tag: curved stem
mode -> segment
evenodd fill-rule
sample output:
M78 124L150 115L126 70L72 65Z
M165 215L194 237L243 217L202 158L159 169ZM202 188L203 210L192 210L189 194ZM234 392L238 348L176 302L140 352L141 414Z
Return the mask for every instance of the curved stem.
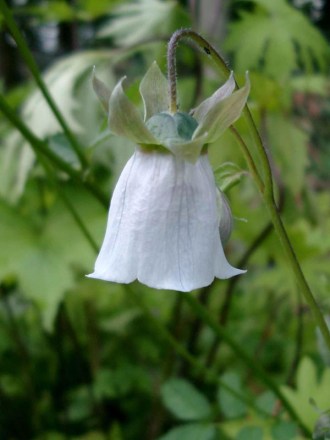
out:
M327 345L330 351L330 331L327 325L303 273L298 260L283 224L274 199L273 182L271 167L266 150L247 104L243 112L250 129L252 137L260 159L263 173L263 180L259 179L259 174L254 173L257 169L254 165L251 154L248 158L249 168L254 177L266 205L276 232L282 245L296 279L296 281L305 299L312 311L315 320L321 331ZM175 50L180 39L184 38L188 38L194 41L212 60L226 77L230 72L224 60L214 47L202 37L191 29L182 29L174 33L169 43L168 56L168 71L170 87L170 95L171 105L176 105L176 83L175 60ZM241 145L245 142L240 137L239 141Z
M29 128L15 113L0 93L0 110L30 144L35 153L40 153L49 159L53 165L67 174L75 181L81 184L98 199L105 208L108 209L108 199L99 188L82 176L80 172L75 169L48 148L48 143L35 136L33 132Z
M21 54L45 99L62 128L71 145L78 157L83 168L87 168L88 164L87 160L77 140L69 128L54 100L50 94L44 81L40 73L37 65L31 52L14 19L11 11L4 0L0 0L0 10L4 17L6 24L17 44L18 49L20 50Z

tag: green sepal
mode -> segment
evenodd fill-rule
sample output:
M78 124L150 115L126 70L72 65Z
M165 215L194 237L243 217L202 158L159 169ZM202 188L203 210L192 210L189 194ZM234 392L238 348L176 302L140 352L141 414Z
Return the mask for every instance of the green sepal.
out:
M205 117L210 110L211 110L214 105L230 96L235 89L235 81L233 71L231 71L230 75L227 81L208 98L201 102L193 111L193 115L199 124Z
M195 138L207 133L207 142L210 143L216 141L227 128L231 125L239 118L244 107L245 106L250 89L250 81L247 73L246 78L246 82L244 86L223 100L221 100L211 107L200 122L192 137Z
M149 118L158 113L168 111L168 85L167 80L163 74L158 66L158 64L154 61L152 65L147 72L143 78L140 84L139 90L144 104L144 121L147 121Z
M146 126L136 107L131 103L125 94L122 87L122 83L126 77L124 77L115 87L111 95L109 102L109 107L108 122L110 130L117 135L125 137L137 143L148 143L157 144L158 142L150 132Z

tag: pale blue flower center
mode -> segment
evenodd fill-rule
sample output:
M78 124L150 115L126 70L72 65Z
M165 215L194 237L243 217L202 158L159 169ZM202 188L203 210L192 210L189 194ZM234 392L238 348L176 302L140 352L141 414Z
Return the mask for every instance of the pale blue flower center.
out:
M193 117L186 113L178 112L173 115L167 112L163 112L153 115L146 123L146 125L150 131L159 141L163 142L167 140L171 140L175 139L184 141L191 140L194 132L198 125L197 121Z

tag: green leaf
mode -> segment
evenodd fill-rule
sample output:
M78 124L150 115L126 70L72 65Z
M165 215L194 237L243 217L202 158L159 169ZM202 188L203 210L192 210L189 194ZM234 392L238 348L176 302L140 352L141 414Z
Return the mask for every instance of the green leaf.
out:
M209 418L211 415L211 407L206 397L190 383L183 379L174 378L169 380L162 386L161 393L164 404L169 411L181 420L201 420Z
M22 138L18 132L12 132L7 136L6 136L0 150L0 195L8 201L11 202L15 202L22 194L24 190L26 182L35 161L35 155L30 147Z
M275 440L291 439L295 439L297 435L298 429L297 425L295 423L286 421L281 421L277 423L271 428L272 439Z
M76 154L72 149L71 144L63 133L59 133L54 135L47 139L48 143L49 149L56 153L60 158L71 165L75 168L79 168L79 160Z
M236 397L220 384L217 393L217 398L219 406L223 414L228 418L237 418L241 417L245 415L247 410L245 403ZM233 372L228 372L221 377L221 381L238 393L243 394L241 379L237 373Z
M276 398L272 392L267 390L260 395L258 397L256 400L256 404L258 408L259 408L263 411L269 413L267 414L272 415L273 413L276 402Z
M159 440L216 440L216 429L212 426L193 424L189 424L187 425L178 427L171 430L166 434L158 439Z
M251 0L257 7L251 12L241 12L239 20L230 25L230 30L225 47L235 53L235 67L242 71L249 69L262 70L266 73L278 79L284 79L302 65L305 71L311 72L315 66L322 70L326 69L329 52L328 45L317 28L313 26L301 12L289 5L286 0Z
M236 436L235 440L263 440L264 436L263 429L259 427L255 426L248 426L250 427L245 427L239 431L238 435Z
M313 398L318 408L322 410L327 410L329 406L330 372L330 368L325 369L320 379L318 381L316 368L312 361L305 356L300 363L298 368L296 380L296 390L285 386L282 387L282 391L308 429L312 430L317 419L317 415L310 403L310 398Z

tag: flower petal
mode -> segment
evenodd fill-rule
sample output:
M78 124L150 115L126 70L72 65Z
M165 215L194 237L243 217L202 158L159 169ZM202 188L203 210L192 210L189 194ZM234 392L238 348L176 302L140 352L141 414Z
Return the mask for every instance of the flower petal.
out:
M214 177L206 154L200 157L194 165L174 156L156 152L146 153L137 150L124 169L116 187L112 198L106 234L100 253L97 259L94 272L91 277L128 284L136 278L146 285L160 289L169 289L183 291L189 291L211 284L215 275L225 278L244 272L230 266L224 255L219 236Z
M240 117L242 111L246 103L250 88L250 84L248 74L246 76L246 82L244 86L225 99L219 101L212 107L208 111L200 122L193 135L193 139L207 132L208 133L207 140L208 143L216 141L223 132Z
M97 78L96 74L96 70L94 66L93 70L92 81L93 89L105 110L108 112L109 105L109 101L111 93L107 86L101 80Z
M146 121L152 116L158 113L163 112L168 110L168 85L166 77L162 73L156 62L153 62L152 66L148 70L141 82L139 90L143 100L144 106L144 120Z
M125 78L125 76L115 87L110 97L109 104L108 124L111 131L116 134L127 138L138 143L147 143L158 144L157 140L154 138L145 125L136 107L132 104L123 91L122 84Z
M202 149L206 142L207 134L206 132L204 135L190 141L185 142L181 140L175 139L168 139L164 142L164 146L169 150L177 157L186 160L191 163L195 163L198 159L201 153Z
M225 196L217 186L217 204L218 212L219 230L221 242L223 246L226 244L231 234L232 228L233 223L231 210L229 204Z
M231 95L235 88L235 80L233 75L233 71L231 71L229 78L220 88L213 93L213 95L205 100L197 107L193 111L193 117L198 121L196 122L201 122L205 117L209 110L216 104Z

